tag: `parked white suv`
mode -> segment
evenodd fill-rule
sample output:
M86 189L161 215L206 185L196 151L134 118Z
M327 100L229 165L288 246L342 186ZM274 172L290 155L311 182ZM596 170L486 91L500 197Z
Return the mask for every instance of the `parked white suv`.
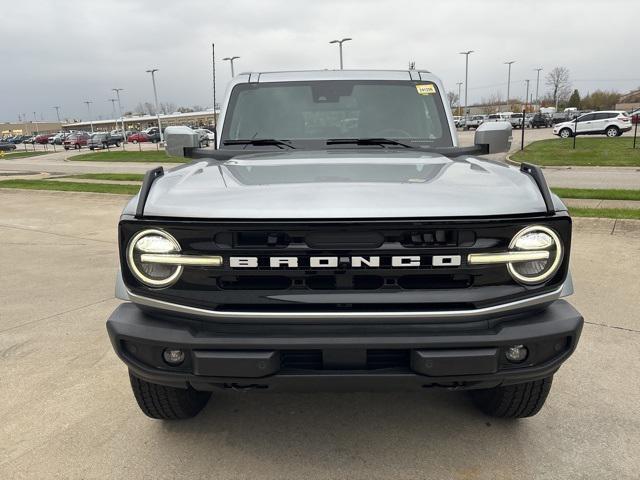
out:
M610 137L616 137L621 135L632 128L631 120L627 113L622 111L600 111L583 114L575 120L559 123L554 126L553 133L563 138L569 138L575 134L576 124L577 126L577 135L604 134Z

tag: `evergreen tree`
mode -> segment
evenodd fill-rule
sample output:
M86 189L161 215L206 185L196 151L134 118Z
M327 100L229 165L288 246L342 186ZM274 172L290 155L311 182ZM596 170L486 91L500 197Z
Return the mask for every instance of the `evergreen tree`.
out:
M570 97L568 101L568 106L570 107L574 107L579 109L581 105L581 98L579 93L577 89L574 89L574 90Z

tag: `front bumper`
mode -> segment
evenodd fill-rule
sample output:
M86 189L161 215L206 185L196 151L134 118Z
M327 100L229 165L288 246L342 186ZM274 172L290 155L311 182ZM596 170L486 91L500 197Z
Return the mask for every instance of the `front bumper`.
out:
M551 376L575 349L582 329L583 317L565 300L558 300L544 310L508 318L498 323L481 321L463 325L384 326L316 325L234 325L179 319L158 318L142 311L132 303L121 304L107 321L107 328L114 350L135 375L150 382L183 388L190 385L198 390L211 390L217 387L289 389L384 389L438 387L457 389L488 388L499 385L520 383ZM528 358L520 364L509 363L504 354L507 346L524 344L529 350ZM164 362L162 354L165 348L180 349L186 353L184 362L178 366L170 366Z

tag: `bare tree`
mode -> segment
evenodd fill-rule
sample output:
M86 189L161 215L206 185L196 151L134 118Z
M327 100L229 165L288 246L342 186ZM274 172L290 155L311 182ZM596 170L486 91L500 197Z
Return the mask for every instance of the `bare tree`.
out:
M567 101L571 93L571 85L569 71L566 67L559 67L559 66L552 69L546 76L545 83L550 89L550 94L557 110L559 102Z
M160 106L161 113L166 114L164 115L172 113L176 111L176 104L172 102L161 102L159 108Z
M596 90L585 97L580 104L583 108L594 110L613 109L618 102L621 96L620 93L613 91L606 91Z
M145 102L144 105L144 112L145 112L149 115L154 115L156 114L156 110L154 105L153 104L149 102Z
M495 113L503 103L503 100L501 96L500 92L495 92L486 98L482 98L481 102L482 108L482 113L487 114Z
M447 97L449 105L452 109L457 105L459 101L459 97L457 93L449 91L448 93L447 91Z

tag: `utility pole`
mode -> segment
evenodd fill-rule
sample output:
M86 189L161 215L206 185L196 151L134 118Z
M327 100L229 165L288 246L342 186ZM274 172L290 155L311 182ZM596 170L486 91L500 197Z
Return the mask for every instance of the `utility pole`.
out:
M84 102L87 106L90 124L92 134L94 131L90 106L92 102L93 101L84 101L83 104Z
M507 61L509 62L504 62L504 64L508 65L508 74L507 93L507 100L506 98L507 112L509 109L509 105L510 89L511 65L516 62L514 61Z
M38 125L37 118L35 110L33 113L35 125L35 134L38 134ZM35 143L34 144L35 146Z
M115 106L116 99L111 98L106 100L112 103L112 114L117 128L116 112L115 107Z
M525 80L526 84L526 88L525 103L525 108L528 101L529 95L529 88L530 80L528 79Z
M119 105L119 113L122 120L123 146L126 142L126 134L125 123L122 109L121 104L120 96L119 92L123 90L122 88L112 88L112 90L116 93L118 105Z
M155 78L155 73L159 70L156 68L146 70L146 72L151 74L153 86L155 102L155 106L157 118L160 137L160 142L163 143L163 133L161 125L160 116L160 112L159 108L157 92Z
M228 61L230 62L231 74L232 78L235 77L234 68L234 60L241 58L238 56L233 56L231 57L227 57L223 58L223 61ZM215 111L215 107L214 105L214 109Z
M460 52L458 53L466 56L465 63L465 83L464 81L465 88L465 92L464 113L465 123L466 125L467 118L468 96L468 67L469 55L475 51L470 50L468 51Z
M458 115L461 115L461 87L463 83L464 82L457 82L458 90Z
M343 70L343 43L352 40L352 38L343 38L338 40L338 39L330 41L329 43L332 44L338 44L339 46L340 71L341 70Z
M537 72L536 85L536 103L539 107L539 83L540 71L544 70L542 69L544 68L535 68L537 69L533 69Z
M60 106L53 106L55 107L51 107L53 108L57 111L56 112L58 123L61 123L61 121L59 113Z

